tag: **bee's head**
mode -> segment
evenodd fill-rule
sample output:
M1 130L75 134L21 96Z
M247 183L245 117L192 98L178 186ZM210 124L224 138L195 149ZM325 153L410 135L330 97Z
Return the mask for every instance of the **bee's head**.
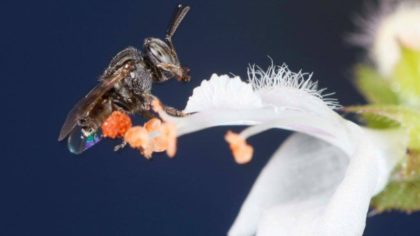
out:
M188 82L190 79L188 72L190 70L181 66L179 61L175 50L171 44L167 42L157 38L146 38L144 42L143 48L146 56L151 62L155 66L161 70L162 74L165 78L159 78L159 81L164 81L172 77L176 77L180 81Z

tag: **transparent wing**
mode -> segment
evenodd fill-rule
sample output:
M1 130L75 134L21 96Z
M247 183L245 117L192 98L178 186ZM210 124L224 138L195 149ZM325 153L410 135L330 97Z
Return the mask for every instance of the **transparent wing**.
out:
M82 117L94 107L99 99L114 86L114 84L123 79L125 76L121 71L117 71L110 79L102 80L100 84L95 87L82 99L77 103L69 113L61 129L59 136L58 141L62 141L64 139L76 128L78 120Z

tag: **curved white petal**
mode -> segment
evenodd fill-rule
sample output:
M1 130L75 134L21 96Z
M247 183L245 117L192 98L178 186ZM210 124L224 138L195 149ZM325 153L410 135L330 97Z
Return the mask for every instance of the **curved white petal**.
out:
M235 222L229 232L229 236L244 235L253 235L256 231L259 224L266 229L269 219L264 223L260 221L264 213L270 217L269 210L282 204L291 206L294 212L301 214L301 218L309 217L311 210L316 215L316 209L310 205L316 206L323 204L327 201L327 193L331 194L331 189L336 187L343 177L345 168L348 164L348 159L344 158L336 158L345 155L341 150L318 139L302 134L293 134L275 153L261 173L244 203L240 212ZM296 222L296 217L292 215L286 215L277 219L286 223L294 223L289 225L294 227L286 227L284 230L298 229ZM293 202L301 203L302 209L294 209ZM311 203L307 199L315 199Z
M239 77L230 78L226 75L218 76L214 73L209 80L203 80L200 86L194 89L193 94L190 98L184 111L184 112L188 113L206 110L226 108L242 109L243 108L260 108L262 103L260 97L256 95L252 89L252 87L247 84L242 82ZM232 91L236 91L233 94Z
M238 77L230 78L227 76L217 76L213 75L208 81L203 81L201 86L195 89L193 96L189 99L186 111L197 111L197 113L185 117L179 118L170 116L163 112L160 113L161 117L176 124L178 137L179 136L214 126L231 125L246 125L267 124L268 126L297 131L309 134L335 144L350 153L353 148L352 144L348 139L347 129L345 124L347 121L343 119L336 113L322 100L322 96L313 96L315 94L306 92L300 88L275 86L260 87L258 91L252 91L252 85L241 81ZM232 103L228 101L248 101L240 103Z
M179 136L214 126L229 125L254 125L242 132L241 136L245 138L271 128L281 128L300 132L308 135L296 135L283 145L264 169L244 204L238 217L229 233L230 236L261 235L352 235L361 235L364 228L366 215L371 197L382 190L387 183L390 172L404 153L407 141L394 138L403 136L396 132L380 133L362 128L355 124L342 118L323 101L324 97L316 93L312 84L303 79L296 83L299 87L287 86L278 86L289 83L270 83L266 86L258 84L257 89L252 90L252 85L226 76L213 76L210 80L202 83L194 92L188 103L187 110L198 112L183 118L172 117L161 111L161 117L174 123ZM278 79L279 74L269 71L268 75ZM281 66L278 73L285 73Z
M366 215L371 197L383 189L388 178L391 168L403 153L405 141L394 139L400 135L394 132L382 133L366 130L362 130L354 125L352 133L361 138L353 156L349 156L335 146L315 138L302 134L295 134L286 141L273 156L258 178L246 200L235 222L229 232L229 236L242 236L255 234L264 236L275 235L347 235L351 236L362 235L365 224ZM378 142L387 147L378 153L374 147ZM360 135L362 131L365 135Z

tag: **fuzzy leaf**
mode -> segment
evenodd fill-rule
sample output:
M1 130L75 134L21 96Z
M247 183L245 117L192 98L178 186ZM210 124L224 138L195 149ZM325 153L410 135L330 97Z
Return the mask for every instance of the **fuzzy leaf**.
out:
M415 150L420 150L420 112L416 110L404 106L388 105L367 105L365 106L353 106L345 108L345 111L358 113L359 114L367 114L373 117L382 117L382 118L397 122L400 126L404 128L408 131L410 139L409 144L409 148Z
M360 120L368 127L375 129L381 129L398 128L400 127L400 123L398 122L383 116L379 116L375 114L367 113L363 113L365 114L360 114Z
M409 150L407 156L402 164L402 166L401 170L404 171L400 174L406 179L419 179L420 181L420 150Z
M392 89L389 80L382 77L378 72L371 68L367 66L363 65L358 65L355 70L356 78L356 85L360 92L365 98L365 99L371 103L380 104L398 104L399 100L397 95Z
M420 107L420 51L415 51L401 46L401 57L400 61L396 64L393 75L391 80L394 90L398 90L398 95L405 105Z
M378 195L372 199L371 204L375 211L380 212L391 210L398 210L407 212L411 212L420 210L420 178L404 181L391 181L388 185L385 190Z
M366 106L355 106L346 108L346 111L355 112L361 115L363 119L367 120L369 127L376 128L389 128L398 126L403 127L407 130L410 136L409 150L407 154L393 173L391 182L387 185L386 189L374 198L371 202L372 206L378 212L390 210L398 210L406 212L411 212L420 210L420 121L420 112L411 108L402 106L384 105L368 105Z

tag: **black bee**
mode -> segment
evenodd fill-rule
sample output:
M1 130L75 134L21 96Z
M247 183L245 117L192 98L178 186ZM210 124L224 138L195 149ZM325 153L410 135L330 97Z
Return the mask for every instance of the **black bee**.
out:
M68 145L69 149L72 153L79 154L94 145L101 139L100 127L107 117L114 111L121 110L130 114L138 114L148 118L155 116L150 110L151 102L154 97L151 93L152 84L163 82L175 77L178 81L190 82L189 69L181 66L172 41L172 37L179 25L190 9L189 6L178 5L166 33L165 40L151 37L144 40L143 48L143 52L133 47L129 47L119 52L111 61L108 67L99 79L100 83L95 87L82 99L77 103L69 113L61 129L58 140L61 141L68 136ZM163 106L167 113L176 116L183 116L182 112L170 107Z

